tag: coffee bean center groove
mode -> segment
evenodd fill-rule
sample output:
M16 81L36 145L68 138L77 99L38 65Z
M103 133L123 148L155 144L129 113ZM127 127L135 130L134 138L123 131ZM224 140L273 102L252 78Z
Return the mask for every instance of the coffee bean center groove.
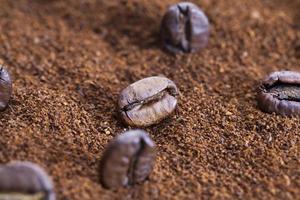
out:
M167 88L156 94L142 100L136 101L133 102L123 107L121 110L127 112L125 111L129 111L135 107L139 105L145 105L150 104L158 100L163 98L167 93L175 97L177 95L176 91L172 88Z
M137 164L141 154L143 151L145 147L145 142L142 138L139 142L140 143L138 151L134 154L130 160L129 168L128 169L128 173L129 185L133 185L134 183L135 178L134 174L136 169Z
M270 93L274 96L280 100L286 100L300 102L300 85L298 84L287 84L279 83L267 88L268 93Z

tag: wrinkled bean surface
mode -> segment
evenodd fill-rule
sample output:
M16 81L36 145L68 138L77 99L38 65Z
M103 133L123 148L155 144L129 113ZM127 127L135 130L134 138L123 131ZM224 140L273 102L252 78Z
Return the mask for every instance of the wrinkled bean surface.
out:
M291 71L278 71L280 72L275 72L271 74L267 77L263 81L260 88L258 96L258 104L261 109L266 112L270 113L274 112L278 114L289 116L290 115L300 115L300 73Z
M119 102L119 108L123 119L128 125L140 127L147 126L158 123L159 122L171 114L175 110L177 103L178 90L174 82L164 77L155 76L143 79L132 84L126 88L120 93Z

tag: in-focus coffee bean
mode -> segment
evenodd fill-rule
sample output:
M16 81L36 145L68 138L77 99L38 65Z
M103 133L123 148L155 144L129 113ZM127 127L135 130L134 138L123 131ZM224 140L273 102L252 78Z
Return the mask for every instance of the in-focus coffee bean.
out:
M12 89L12 82L10 76L8 72L4 67L0 65L0 111L5 109L8 104L11 95Z
M177 103L177 97L179 92L174 82L164 77L155 76L153 77L149 77L138 81L132 84L126 88L120 93L119 102L118 102L120 111L123 119L129 125L138 127L149 126L159 122L171 114L175 110Z
M118 136L110 142L103 155L100 166L100 178L102 183L104 187L114 189L119 187L128 186L141 183L148 177L153 168L155 160L155 144L144 130L130 130Z
M266 112L270 113L274 112L285 116L296 115L300 115L300 73L291 71L279 71L272 73L263 80L261 85L259 89L258 98L258 104L261 109Z
M174 5L169 8L164 16L162 20L160 33L161 41L163 45L166 49L172 53L193 53L203 48L207 45L209 37L209 22L207 17L199 7L192 3L183 2Z
M9 164L0 166L0 200L55 200L55 196L52 183L46 173L40 167L35 164L28 162L16 162Z

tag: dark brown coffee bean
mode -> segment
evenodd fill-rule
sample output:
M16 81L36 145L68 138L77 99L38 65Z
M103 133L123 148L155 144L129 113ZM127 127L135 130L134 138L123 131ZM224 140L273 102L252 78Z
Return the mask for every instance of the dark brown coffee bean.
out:
M209 37L209 22L206 16L201 9L194 4L186 2L182 2L177 4L170 7L164 16L162 21L161 26L160 34L162 43L166 49L172 53L193 53L203 48L207 45Z
M148 126L159 122L171 114L175 110L177 103L178 90L174 82L164 77L155 76L153 77L149 77L138 81L132 84L126 88L120 93L119 102L119 106L121 113L122 117L127 124L133 126L139 127Z
M155 160L155 145L151 139L145 131L139 130L130 130L116 137L108 146L104 153L101 161L100 170L100 175L101 181L104 187L109 188L115 188L137 184L142 183L149 175L153 168Z
M0 200L55 200L55 196L52 183L46 173L38 166L32 163L28 162L17 162L6 165L0 166Z
M287 116L294 115L300 115L300 73L291 71L280 71L272 73L267 77L263 81L260 87L258 98L258 104L261 109L266 112L270 113L275 112L275 113Z
M0 110L4 110L6 107L9 101L11 95L12 89L12 82L10 76L8 72L4 67L0 65Z

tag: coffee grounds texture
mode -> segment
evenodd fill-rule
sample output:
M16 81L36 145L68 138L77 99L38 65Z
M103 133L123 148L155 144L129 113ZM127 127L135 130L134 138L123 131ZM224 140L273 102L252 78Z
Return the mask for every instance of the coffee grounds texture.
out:
M197 54L173 56L162 50L157 40L161 19L168 6L179 1L171 0L79 0L0 0L0 63L6 65L14 80L12 97L9 107L0 114L0 160L2 164L15 160L29 160L42 166L53 177L58 199L82 200L109 199L298 199L300 195L300 146L299 117L285 117L261 112L258 108L255 97L259 81L271 72L278 70L300 70L300 4L298 0L245 0L233 1L206 0L192 1L202 8L209 18L211 25L211 35L208 47ZM157 125L146 128L157 145L157 161L153 172L144 184L112 191L103 188L99 182L98 173L99 161L104 149L110 140L129 128L121 122L118 114L117 101L119 92L130 84L140 79L155 75L164 75L176 83L181 92L178 108L172 116Z

